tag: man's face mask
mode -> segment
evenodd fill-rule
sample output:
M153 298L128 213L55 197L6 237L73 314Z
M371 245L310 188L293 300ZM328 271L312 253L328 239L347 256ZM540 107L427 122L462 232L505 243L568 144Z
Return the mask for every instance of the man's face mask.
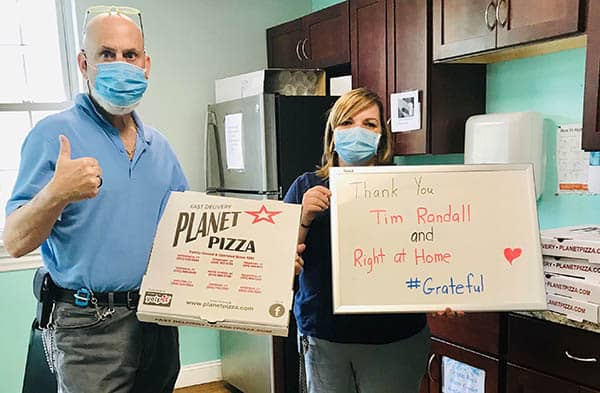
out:
M123 62L109 62L96 64L97 71L94 85L90 85L90 92L93 98L97 101L99 105L109 113L115 115L124 115L132 112L139 103L147 88L147 81L145 75L144 69L129 63Z
M349 164L358 164L366 162L376 154L381 135L367 130L360 127L349 128L351 129L339 130L334 130L334 149L342 160Z

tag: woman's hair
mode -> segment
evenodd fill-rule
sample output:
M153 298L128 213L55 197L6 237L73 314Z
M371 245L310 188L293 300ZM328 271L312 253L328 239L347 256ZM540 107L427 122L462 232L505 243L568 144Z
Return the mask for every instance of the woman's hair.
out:
M391 148L391 134L384 117L383 103L381 99L377 94L370 90L365 88L357 88L341 96L335 103L331 109L326 124L324 138L324 147L321 161L321 165L316 172L319 177L326 178L329 176L329 168L338 165L338 159L337 154L334 150L334 139L333 134L335 129L345 121L373 105L377 105L379 112L379 122L381 129L381 134L375 160L375 164L389 163L392 155Z

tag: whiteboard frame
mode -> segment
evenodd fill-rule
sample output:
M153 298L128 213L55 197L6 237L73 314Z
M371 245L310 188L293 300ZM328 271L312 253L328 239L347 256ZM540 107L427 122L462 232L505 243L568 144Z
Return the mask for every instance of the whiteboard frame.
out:
M529 190L526 202L533 213L532 223L537 234L537 238L540 239L533 168L532 164L480 164L476 165L445 165L389 166L347 167L330 167L329 177L330 189L332 193L330 206L331 224L333 310L334 314L402 313L425 312L433 312L443 310L448 307L454 310L469 311L516 311L547 310L547 306L543 268L543 259L541 249L541 239L534 251L535 257L539 262L539 270L537 286L541 291L527 301L515 303L501 302L492 305L484 304L447 303L442 306L436 302L428 304L413 305L409 304L381 305L346 305L341 303L340 268L338 251L339 237L336 229L338 220L336 187L338 179L346 174L391 173L416 173L479 172L504 171L521 171L528 178Z

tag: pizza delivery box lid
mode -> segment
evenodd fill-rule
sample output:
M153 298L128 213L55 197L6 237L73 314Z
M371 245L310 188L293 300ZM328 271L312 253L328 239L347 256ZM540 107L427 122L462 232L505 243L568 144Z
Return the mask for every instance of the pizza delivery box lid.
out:
M569 297L570 298L577 299L596 304L600 304L600 284L584 279L558 275L546 274L545 277L546 290L548 294L556 294Z
M600 284L600 263L591 263L582 259L552 256L544 256L543 259L544 272L547 273L573 277L585 279L590 282L594 282Z
M586 225L566 227L544 230L540 232L542 245L542 254L544 255L583 259L589 262L600 263L600 225L591 224L593 225Z
M578 322L587 321L594 323L598 323L599 305L591 303L582 300L574 299L564 296L552 294L547 294L548 309L550 310L565 315L567 318Z
M270 200L257 200L220 197L198 192L172 192L158 227L147 269L142 282L137 315L139 320L174 326L183 325L242 331L251 333L288 336L289 313L292 305L294 270L301 206Z

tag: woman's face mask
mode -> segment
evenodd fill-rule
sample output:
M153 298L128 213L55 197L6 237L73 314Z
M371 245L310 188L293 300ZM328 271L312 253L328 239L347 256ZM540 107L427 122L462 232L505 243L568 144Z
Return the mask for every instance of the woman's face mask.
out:
M340 129L334 130L334 149L342 160L349 164L359 164L364 163L371 159L376 154L381 135L377 133L368 130L361 127L352 127L354 128L340 130Z
M100 106L109 113L115 115L122 115L130 113L137 107L147 88L147 78L146 80L144 69L129 63L123 62L110 62L96 64L97 71L94 84L90 86L90 93Z

